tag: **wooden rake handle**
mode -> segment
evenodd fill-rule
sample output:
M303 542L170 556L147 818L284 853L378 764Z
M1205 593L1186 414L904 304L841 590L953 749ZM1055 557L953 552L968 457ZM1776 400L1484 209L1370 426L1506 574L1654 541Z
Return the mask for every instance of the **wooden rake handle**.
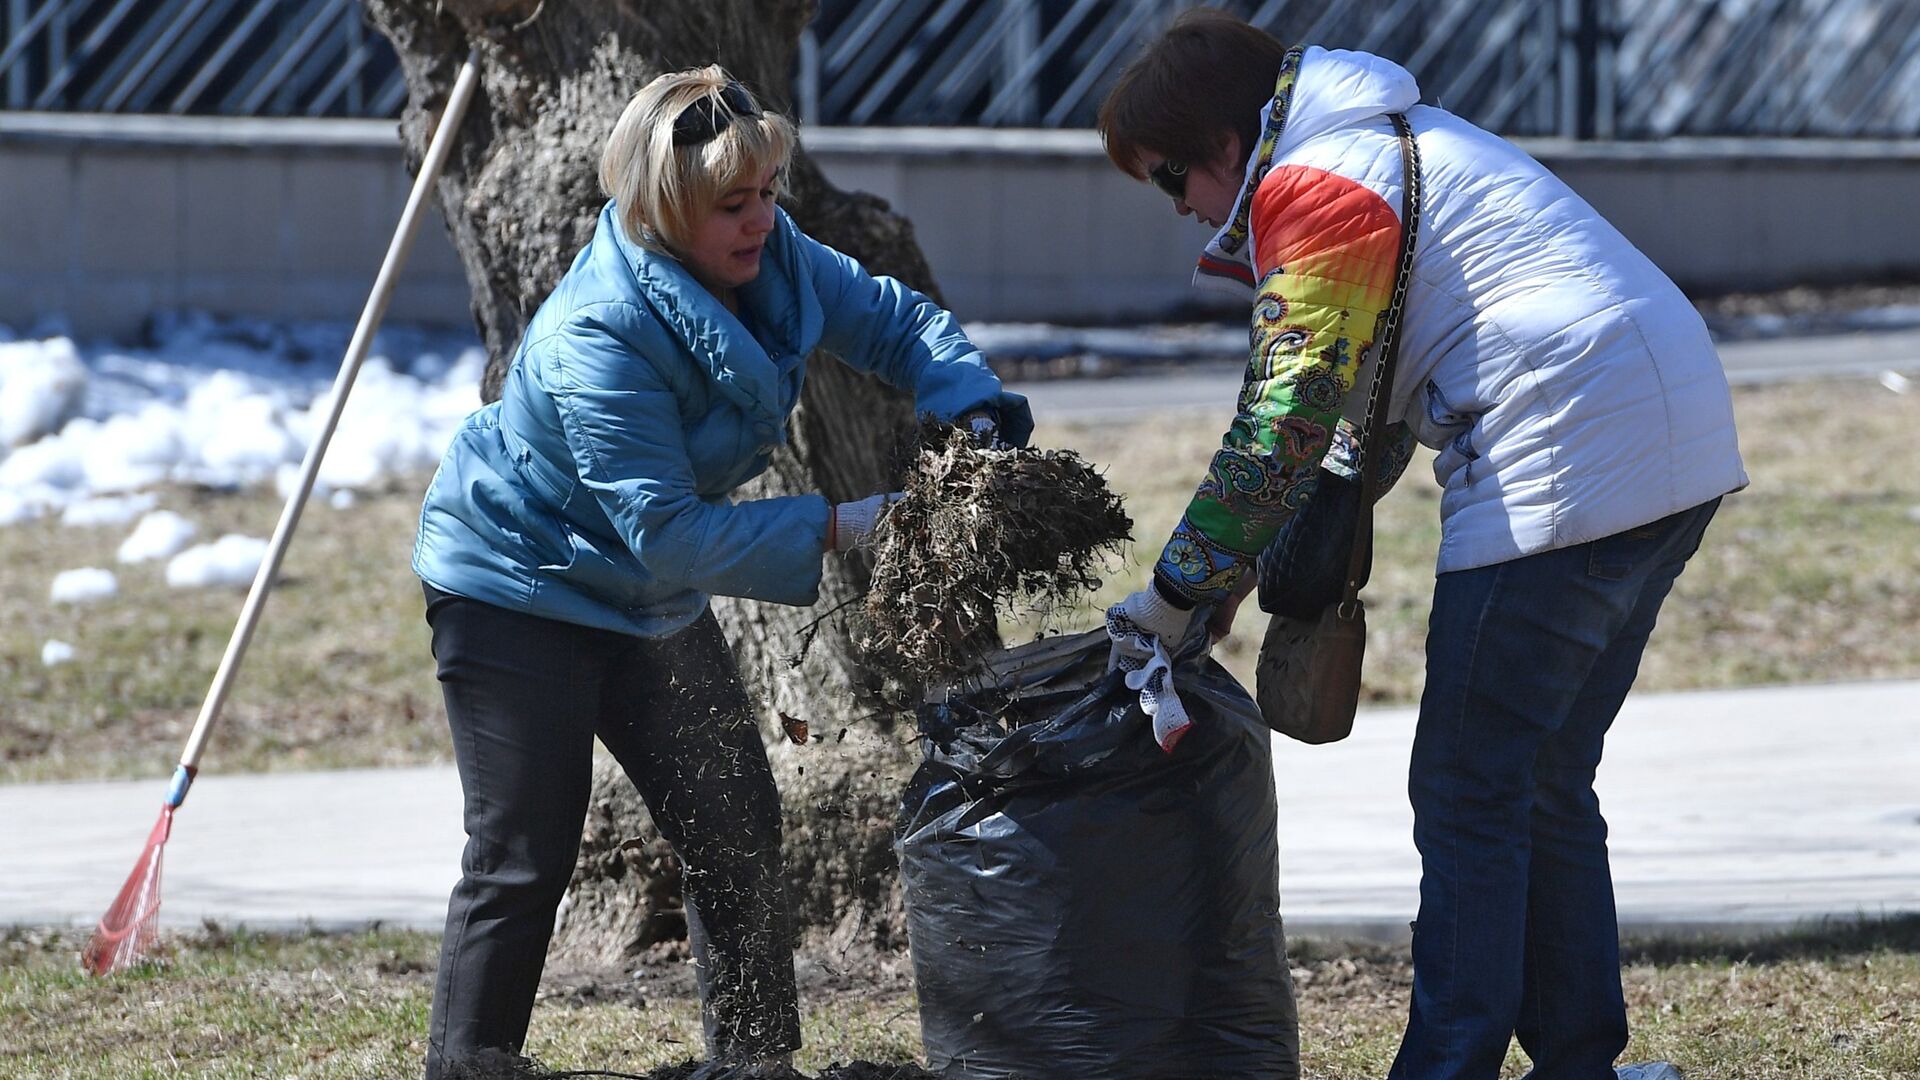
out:
M252 583L236 625L180 759L167 798L167 805L177 807L184 801L212 726L224 705L290 541L315 484L319 468L342 415L349 394L387 308L422 221L433 186L449 156L459 127L478 86L477 47L468 54L434 133L398 225L334 382L327 417L308 447L297 484L283 508L265 556Z

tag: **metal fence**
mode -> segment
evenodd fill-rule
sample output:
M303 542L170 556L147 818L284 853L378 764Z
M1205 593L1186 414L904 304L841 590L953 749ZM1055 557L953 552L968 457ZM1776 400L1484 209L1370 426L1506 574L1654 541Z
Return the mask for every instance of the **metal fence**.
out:
M1381 53L1411 68L1431 100L1508 135L1650 138L1677 134L1920 137L1920 0L1215 0L1282 38ZM0 0L0 101L12 109L267 115L392 116L406 92L387 44L365 26L356 0ZM1182 0L824 0L802 43L793 89L800 113L812 124L1088 127L1121 64L1189 2Z
M1677 134L1869 136L1920 136L1920 0L1216 0L1281 38L1379 53L1404 63L1419 77L1427 99L1507 134L1652 138ZM1177 0L827 0L811 31L799 74L799 99L821 122L1088 126L1121 63L1189 3Z
M358 0L0 0L0 98L6 108L19 110L289 116L394 116L403 104L406 92L391 47L365 23Z

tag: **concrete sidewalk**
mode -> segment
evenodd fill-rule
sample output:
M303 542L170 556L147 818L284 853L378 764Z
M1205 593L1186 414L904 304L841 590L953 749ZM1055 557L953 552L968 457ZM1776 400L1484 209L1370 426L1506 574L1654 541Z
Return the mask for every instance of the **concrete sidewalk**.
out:
M1612 866L1623 927L1690 922L1725 927L1920 911L1920 680L1632 696L1610 733L1597 787L1609 823ZM1418 903L1418 866L1405 790L1415 712L1409 709L1363 713L1348 741L1319 747L1274 739L1281 810L1282 902L1291 926L1403 935Z
M1176 408L1213 412L1222 428L1230 421L1244 375L1245 359L1223 349L1219 360L1198 360L1176 367L1106 378L1074 378L1012 383L1012 388L1027 396L1036 417L1121 418ZM1716 346L1732 386L1761 385L1817 379L1874 379L1889 371L1920 377L1920 330L1886 330L1722 343Z
M1613 862L1623 923L1633 926L1676 923L1746 926L1824 917L1920 911L1920 680L1634 696L1610 739L1599 790L1612 827ZM256 926L390 924L437 929L462 847L457 777L446 767L202 778L179 813L167 851L162 922L178 927L210 918ZM1283 911L1296 931L1401 937L1417 905L1418 865L1404 791L1414 713L1399 709L1364 712L1347 742L1314 748L1275 738L1280 807ZM104 910L130 869L159 809L165 781L0 786L0 924L91 923Z

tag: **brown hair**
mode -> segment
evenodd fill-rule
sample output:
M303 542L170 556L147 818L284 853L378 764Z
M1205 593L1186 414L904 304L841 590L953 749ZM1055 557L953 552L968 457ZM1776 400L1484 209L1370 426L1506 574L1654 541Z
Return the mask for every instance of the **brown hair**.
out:
M1239 134L1243 165L1261 132L1260 108L1270 99L1288 46L1230 12L1202 7L1182 14L1124 68L1101 107L1097 124L1107 153L1116 166L1137 179L1146 178L1141 156L1150 151L1187 165L1211 162L1221 151L1230 132Z

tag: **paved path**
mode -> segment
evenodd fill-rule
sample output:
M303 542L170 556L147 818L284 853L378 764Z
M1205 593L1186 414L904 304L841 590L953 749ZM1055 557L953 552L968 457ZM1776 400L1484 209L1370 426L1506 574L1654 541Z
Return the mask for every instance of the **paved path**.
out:
M1920 911L1920 680L1634 696L1614 730L1599 785L1611 821L1618 896L1626 923L1772 924L1822 916ZM458 785L451 766L256 776L205 776L180 812L166 853L163 922L185 926L209 917L263 927L298 924L349 925L375 920L427 929L439 926L461 846ZM1407 709L1364 712L1352 739L1312 748L1276 739L1276 770L1281 800L1283 909L1296 930L1400 936L1415 909L1418 869L1403 788L1413 714ZM98 917L130 869L158 810L163 781L0 786L0 923L86 923Z
M1920 681L1889 681L1770 689L1634 695L1611 732L1597 786L1611 827L1610 847L1622 922L1632 925L1680 922L1744 925L1834 916L1920 912ZM1388 710L1362 716L1348 741L1315 748L1276 738L1276 772L1280 789L1283 910L1295 927L1318 922L1400 933L1417 906L1418 863L1404 791L1414 711Z
M1242 380L1244 360L1196 361L1184 367L1134 376L1067 379L1015 384L1013 388L1029 397L1036 415L1122 416L1170 408L1207 409L1221 413L1222 426L1229 420ZM1722 343L1718 347L1731 384L1748 385L1793 381L1819 376L1873 379L1888 371L1907 374L1920 384L1920 329Z

